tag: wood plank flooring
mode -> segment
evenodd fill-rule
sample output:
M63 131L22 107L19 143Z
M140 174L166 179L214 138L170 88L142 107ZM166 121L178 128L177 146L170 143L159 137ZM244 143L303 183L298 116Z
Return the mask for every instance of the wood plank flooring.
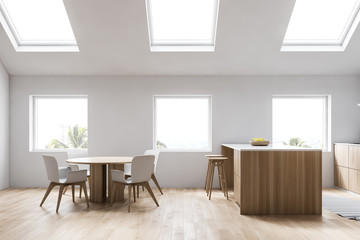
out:
M46 189L7 189L0 192L0 240L17 240L21 239L32 240L58 240L69 239L73 240L106 239L203 239L277 239L284 239L288 240L297 239L360 239L360 222L345 219L323 209L323 216L246 216L240 215L239 210L233 199L233 193L230 192L230 201L226 199L220 191L214 190L211 202L207 199L204 189L164 189L164 195L160 194L156 188L154 192L161 206L157 208L153 201L146 191L140 193L140 197L136 203L131 204L131 213L127 213L127 203L116 203L111 207L107 204L91 204L88 210L84 198L76 198L76 204L72 203L71 190L63 197L58 214L55 213L58 190L54 189L42 207L38 207ZM336 189L326 189L326 193L350 196L360 201L360 197Z

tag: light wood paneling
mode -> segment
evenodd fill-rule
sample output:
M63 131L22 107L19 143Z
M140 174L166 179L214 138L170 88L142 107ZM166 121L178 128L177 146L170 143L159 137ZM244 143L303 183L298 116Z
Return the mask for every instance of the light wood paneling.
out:
M239 204L240 206L241 183L240 185L241 173L241 167L240 169L241 163L241 154L239 150L234 150L234 192L235 202Z
M334 167L334 186L336 187L340 187L340 170L339 168L341 167L335 166Z
M335 182L334 183L335 186L349 190L349 169L344 167L335 166L334 169L335 170L334 173ZM355 182L351 183L354 184L354 183Z
M340 187L346 189L348 189L349 185L349 169L344 167L339 167L339 179Z
M91 164L90 167L91 182L90 183L90 201L95 203L99 203L106 202L107 199L106 194L106 164Z
M348 167L349 165L349 146L347 145L339 144L335 144L334 147L334 154L335 152L334 161L336 166Z
M349 168L356 169L356 170L360 170L360 147L354 146L349 146Z
M358 176L359 170L349 169L348 175L348 179L349 183L348 184L348 188L349 190L354 192L359 193L359 174Z
M322 198L321 194L322 184L322 151L241 151L241 210L241 214L268 214L272 215L283 214L312 214L317 215L321 214Z
M360 167L360 146L348 144L334 144L334 156L335 160L334 173L334 185L341 188L358 193L360 193L360 177L359 173ZM346 162L348 162L348 166L346 166Z
M332 240L359 239L360 233L359 222L341 217L325 209L321 217L317 216L248 216L239 214L239 208L232 200L226 200L220 190L214 191L212 201L207 199L203 189L163 189L164 195L155 190L154 193L159 201L160 207L156 207L147 191L142 192L136 203L131 205L131 212L127 213L127 203L116 202L111 208L108 204L90 204L90 209L86 206L84 197L76 199L76 204L72 203L70 191L63 196L60 214L55 213L56 202L58 195L57 191L51 192L47 200L42 207L37 206L44 193L45 188L35 188L31 189L7 189L0 192L0 240L62 240L66 239L77 240L96 240L100 239L113 240L123 239L154 240L185 239L204 239L215 240L219 239L244 240ZM325 190L324 193L353 198L360 201L360 197L338 190Z
M222 146L221 153L224 156L228 157L229 160L225 162L225 171L227 186L230 190L231 189L234 187L234 151L233 149Z

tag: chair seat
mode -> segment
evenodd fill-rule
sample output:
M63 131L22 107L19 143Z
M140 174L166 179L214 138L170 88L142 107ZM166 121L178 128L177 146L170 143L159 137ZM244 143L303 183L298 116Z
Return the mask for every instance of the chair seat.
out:
M59 183L65 183L67 179L65 178L60 178L59 181Z
M132 180L130 176L129 178L125 179L125 181L127 184L131 184L132 182Z

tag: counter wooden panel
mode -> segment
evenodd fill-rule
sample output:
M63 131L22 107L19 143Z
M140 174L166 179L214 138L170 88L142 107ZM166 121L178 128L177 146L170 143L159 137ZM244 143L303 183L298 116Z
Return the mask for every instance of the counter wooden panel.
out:
M228 157L228 161L225 161L224 166L226 178L227 184L227 188L232 189L234 186L234 151L233 149L222 146L221 153L224 156Z
M348 189L353 192L358 193L360 192L359 186L358 181L359 183L359 172L358 170L350 169L348 171Z
M258 214L256 215L268 214L272 215L277 214L282 214L321 215L322 211L322 151L242 151L241 156L241 214Z
M349 147L346 145L335 145L334 148L334 161L336 166L348 167L349 165Z
M356 169L356 170L360 170L360 147L354 146L349 146L348 149L349 164L349 168ZM337 145L336 145L334 146L339 146Z
M240 182L241 176L241 154L239 150L234 150L234 194L235 202L240 205L241 191L241 186Z
M334 185L341 188L357 193L360 193L360 146L359 144L339 143L334 144Z
M234 196L235 200L240 206L240 213L246 215L322 215L322 150L314 151L259 151L233 150L234 168Z

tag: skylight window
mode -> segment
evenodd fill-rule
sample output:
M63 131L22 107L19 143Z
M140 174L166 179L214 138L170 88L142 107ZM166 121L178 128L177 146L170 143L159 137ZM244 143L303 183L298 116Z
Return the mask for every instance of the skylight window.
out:
M282 47L281 51L344 51L359 21L359 17L358 15L360 4L360 0L296 0L295 6L289 23Z
M214 51L219 0L146 0L147 11L151 51Z
M0 0L0 7L2 15L0 17L0 21L17 51L78 51L78 49L74 35L62 0Z

